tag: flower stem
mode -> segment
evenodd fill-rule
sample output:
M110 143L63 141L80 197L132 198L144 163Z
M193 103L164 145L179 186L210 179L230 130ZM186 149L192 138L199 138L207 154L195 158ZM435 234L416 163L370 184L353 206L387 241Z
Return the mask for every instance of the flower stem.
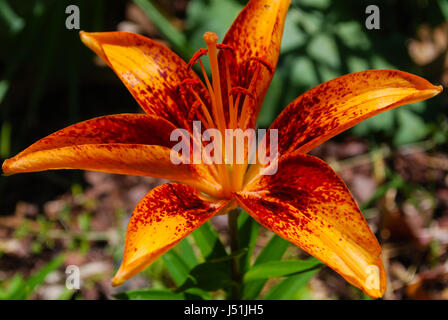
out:
M234 283L232 287L230 296L232 300L241 300L241 288L242 278L241 273L239 256L235 255L238 250L238 225L237 221L239 212L239 209L234 209L228 213L228 222L229 226L230 242L231 254L234 255L232 259L232 279Z

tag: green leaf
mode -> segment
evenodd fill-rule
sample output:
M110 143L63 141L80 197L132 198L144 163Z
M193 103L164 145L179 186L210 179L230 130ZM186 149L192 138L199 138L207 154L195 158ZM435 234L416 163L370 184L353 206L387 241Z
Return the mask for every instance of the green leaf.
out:
M286 250L290 244L288 241L276 235L274 235L269 242L265 247L260 253L257 258L254 264L255 265L270 261L280 260Z
M438 0L438 3L442 13L446 21L447 19L448 21L448 1L446 0Z
M397 119L399 127L394 138L394 144L398 145L415 142L421 140L426 137L428 133L428 129L424 121L418 115L411 111L406 109L397 109Z
M114 295L114 297L120 300L185 300L185 295L181 293L175 293L168 290L150 289L145 290L141 290L129 291L121 293Z
M314 37L313 37L307 48L307 54L314 59L320 64L336 69L340 68L340 59L338 50L337 45L334 39L330 35L324 34L320 34Z
M172 249L163 255L162 259L164 262L175 284L179 286L187 279L190 269L186 263L174 249Z
M176 250L182 258L185 263L187 264L190 269L197 265L198 264L198 260L195 253L193 248L189 241L188 237L184 239L176 246Z
M0 296L0 300L10 300L19 299L20 294L24 289L26 283L22 275L21 274L17 274L13 276L13 277L9 282L7 289L2 291Z
M280 260L289 245L289 242L278 236L274 235L270 241L258 256L254 264L254 266L267 262L272 261ZM242 289L242 295L243 299L255 299L262 289L266 282L266 280L256 280L249 283L243 284Z
M192 269L188 276L186 280L175 292L181 292L191 288L198 288L207 291L214 291L227 288L232 285L232 281L230 277L231 271L231 264L227 261L223 261L219 262L206 262L198 265Z
M244 275L244 282L249 282L254 280L271 278L278 277L290 276L294 274L301 273L319 267L322 263L317 259L311 258L306 260L294 260L272 261L260 264L253 267Z
M65 255L60 255L52 260L42 268L36 273L28 279L27 279L25 283L21 288L22 289L18 291L9 299L25 300L34 292L36 288L44 282L47 275L56 270L62 265L65 259Z
M6 0L0 0L0 19L1 19L7 24L9 29L11 33L16 34L22 30L25 25L25 20L17 15Z
M0 157L5 158L6 158L10 155L11 137L11 126L9 122L6 121L2 124L1 128L0 133Z
M210 0L206 1L202 0L191 0L187 9L187 28L189 35L189 39L192 46L197 49L205 46L203 38L203 34L208 31L216 32L221 40L222 40L225 34L243 7L238 1L232 0ZM206 18L205 15L212 18Z
M204 260L216 258L220 258L227 255L225 248L221 242L217 233L211 226L209 222L207 222L199 228L192 233L194 239L197 245L200 250Z
M252 254L254 250L259 230L259 224L246 213L247 212L242 211L238 218L238 247L240 250L244 250L244 252L240 258L240 265L243 273L250 265Z
M317 273L318 269L314 269L307 272L301 273L297 275L289 277L285 279L280 282L270 290L264 298L266 300L286 300L291 299L306 285L313 275Z

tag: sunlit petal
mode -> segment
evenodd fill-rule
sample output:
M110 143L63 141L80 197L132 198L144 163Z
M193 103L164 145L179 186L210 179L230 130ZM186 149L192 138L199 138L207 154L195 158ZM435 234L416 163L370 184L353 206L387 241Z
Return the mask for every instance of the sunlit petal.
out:
M236 194L236 198L242 206L253 218L266 227L316 257L339 273L349 282L365 291L369 295L373 297L380 297L384 293L386 285L386 277L382 261L380 257L381 248L344 183L329 166L322 161L309 155L298 154L284 157L279 163L279 171L274 175L261 176L248 185L245 190Z
M319 85L303 94L286 107L270 127L272 129L278 129L279 139L279 153L283 154L294 151L306 153L316 146L345 130L370 117L399 106L431 98L442 91L442 87L433 85L424 79L405 72L394 70L370 70L342 76Z
M138 34L123 32L110 32L92 33L80 32L82 41L108 64L120 78L137 101L148 114L155 114L168 120L178 127L183 127L189 111L196 99L192 94L180 95L178 86L183 80L191 78L198 80L200 85L195 90L204 100L208 99L205 89L196 74L187 68L187 64L179 56L163 45Z
M193 231L213 216L224 209L228 201L220 201L214 202L204 199L198 191L191 187L180 184L165 184L153 189L143 198L134 211L129 223L126 235L125 249L122 263L118 272L112 281L114 286L118 286L144 269Z
M240 13L228 31L223 41L223 43L234 48L239 68L239 72L235 73L235 69L231 67L231 71L233 85L237 85L245 88L249 88L250 83L255 74L256 67L259 67L260 72L254 85L253 93L255 100L250 99L247 109L247 122L243 127L254 127L260 108L276 67L279 55L284 24L287 12L290 4L290 0L251 0ZM256 58L261 59L271 66L273 70L261 66L253 61L249 63L251 58ZM224 63L220 63L223 72ZM223 53L220 53L221 62Z
M2 170L7 175L18 173L34 172L57 169L77 169L97 171L119 174L158 177L190 184L212 195L219 194L221 187L216 184L204 166L200 165L174 164L170 156L172 150L163 146L132 144L86 144L38 151L16 156L3 162ZM179 163L183 160L179 154Z
M104 116L92 119L75 124L54 133L38 141L17 155L22 156L29 153L39 151L84 144L105 144L114 143L137 144L158 145L167 147L171 147L173 143L170 140L170 134L176 127L165 119L153 115L137 114L120 114Z

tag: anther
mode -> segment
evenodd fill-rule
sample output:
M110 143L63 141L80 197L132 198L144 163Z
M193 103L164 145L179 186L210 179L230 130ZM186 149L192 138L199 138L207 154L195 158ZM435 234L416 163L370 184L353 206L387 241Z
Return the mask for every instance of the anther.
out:
M231 89L230 94L234 96L240 93L249 96L254 99L255 97L249 90L242 87L236 86Z
M270 64L265 60L261 58L257 57L252 57L248 59L247 62L254 61L259 63L265 67L271 74L274 72L274 69L272 65Z
M189 71L192 67L202 56L207 55L208 51L207 49L203 48L201 48L196 52L190 60L187 66L187 67Z
M176 87L176 94L179 95L180 91L180 89L185 87L187 86L200 85L201 83L198 79L188 78L180 82Z

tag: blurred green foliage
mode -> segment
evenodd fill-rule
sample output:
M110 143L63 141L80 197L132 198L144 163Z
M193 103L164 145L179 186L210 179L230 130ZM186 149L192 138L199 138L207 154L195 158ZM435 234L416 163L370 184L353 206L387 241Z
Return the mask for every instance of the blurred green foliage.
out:
M52 272L58 269L63 263L65 258L62 254L52 260L31 276L29 278L25 279L21 274L17 274L12 278L7 281L0 283L0 300L25 300L29 298L35 291L45 280L46 277ZM62 299L69 298L65 292L64 293Z

